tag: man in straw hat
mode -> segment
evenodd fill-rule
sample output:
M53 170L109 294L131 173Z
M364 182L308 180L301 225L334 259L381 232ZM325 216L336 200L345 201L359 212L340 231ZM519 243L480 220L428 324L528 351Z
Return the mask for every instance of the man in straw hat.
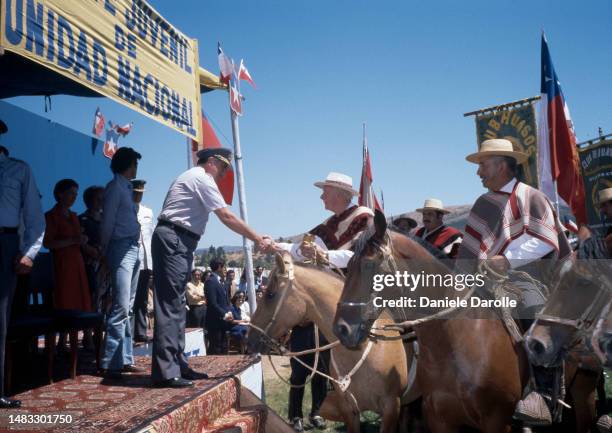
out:
M608 225L607 230L593 234L587 226L584 225L580 227L578 235L580 241L578 249L578 258L585 259L591 258L600 259L605 259L612 258L612 225ZM608 222L612 221L612 188L606 188L598 192L598 202L601 214Z
M504 274L509 269L518 269L528 272L534 279L547 282L547 276L555 265L570 258L571 248L552 205L543 193L517 180L516 175L517 165L527 160L528 155L514 150L511 141L503 139L491 139L483 142L478 152L468 155L467 160L478 165L477 173L488 192L480 196L470 211L465 230L465 236L458 253L458 259L464 267L466 261L474 262L485 261L496 272ZM513 281L514 285L521 290L522 299L517 300L519 304L513 313L527 327L546 301L545 297L533 282ZM534 391L528 394L517 406L515 417L533 425L543 425L552 423L551 413L542 395ZM560 377L561 369L540 369L536 369L536 388L551 388L550 383Z
M352 187L352 177L341 173L330 172L324 181L315 182L314 185L322 190L321 198L326 210L332 211L333 215L317 226L310 230L301 244L275 243L277 249L289 251L296 260L310 260L316 263L330 264L337 268L345 268L353 254L351 248L358 237L367 227L373 213L371 209L353 204L352 199L360 194ZM328 380L317 374L312 381L312 405L310 415L310 423L317 428L325 428L325 423L318 413L326 394ZM297 326L292 329L290 344L292 351L301 351L315 348L314 329L312 322L302 326ZM294 429L299 432L303 431L302 403L304 394L304 387L290 389L288 414ZM310 371L292 358L291 363L291 385L303 385ZM320 358L318 370L328 374L330 360L328 350ZM305 355L299 359L312 366L314 362L314 355ZM326 340L320 336L320 345L328 344Z
M444 208L442 201L434 198L430 198L425 200L423 207L415 210L422 214L423 222L423 227L417 230L415 235L426 241L452 259L456 257L463 236L460 231L452 227L446 226L443 222L444 215L451 212Z
M410 216L410 213L404 213L392 218L391 225L392 223L393 228L405 234L409 234L412 230L418 226L418 224L416 220Z
M256 232L230 210L221 195L216 182L220 180L231 163L231 150L222 148L199 150L197 165L183 173L173 182L167 194L152 237L152 250L155 273L154 282L154 315L155 319L152 361L152 378L154 386L178 388L194 386L192 380L206 378L207 374L191 370L183 353L185 344L185 312L186 306L185 293L186 285L189 280L193 259L193 253L206 227L210 211L214 212L223 224L235 232L250 239L259 247L265 249L271 245L271 239Z

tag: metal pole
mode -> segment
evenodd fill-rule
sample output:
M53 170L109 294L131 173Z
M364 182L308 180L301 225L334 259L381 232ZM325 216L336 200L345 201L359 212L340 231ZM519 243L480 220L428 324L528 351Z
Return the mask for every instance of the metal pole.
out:
M191 138L188 137L186 138L187 142L187 168L189 169L193 167L192 152L192 147Z
M238 116L230 109L232 124L232 131L234 146L234 154L237 178L239 199L240 213L241 218L248 224L248 220L244 182L240 141ZM252 247L252 242L243 236L243 246L245 257L245 266L248 300L251 312L254 313L256 308L256 299L254 283Z

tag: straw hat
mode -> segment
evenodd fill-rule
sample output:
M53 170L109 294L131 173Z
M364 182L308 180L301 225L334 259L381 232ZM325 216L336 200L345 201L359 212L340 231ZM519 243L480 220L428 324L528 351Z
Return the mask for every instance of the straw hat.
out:
M417 210L415 211L422 213L426 210L432 210L442 212L442 213L447 214L451 212L451 211L445 209L441 200L433 198L429 198L431 199L426 199L422 208L415 209Z
M600 190L598 194L598 199L600 207L601 206L608 201L612 200L612 188L605 188L607 189Z
M350 192L353 196L358 196L359 192L353 189L352 183L352 179L350 176L340 173L334 172L330 172L327 177L324 181L315 182L314 184L316 187L323 188L324 186L328 186L338 188Z
M482 142L478 152L471 154L466 157L467 161L478 164L482 157L491 156L506 156L514 158L518 164L525 162L529 157L526 153L514 151L511 141L504 139L490 139Z
M392 218L392 225L397 226L399 222L404 221L406 221L410 229L415 228L419 225L418 224L416 220L411 217L409 213L403 213L405 214L401 214L394 218Z

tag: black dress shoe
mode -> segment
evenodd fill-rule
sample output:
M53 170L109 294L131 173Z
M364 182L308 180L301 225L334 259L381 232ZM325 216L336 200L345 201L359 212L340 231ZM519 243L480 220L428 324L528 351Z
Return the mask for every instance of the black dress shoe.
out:
M195 380L208 379L209 377L206 373L200 372L190 369L186 371L181 373L181 377L184 379L191 380Z
M314 415L316 416L310 416L309 419L310 423L312 424L314 428L319 429L324 429L326 426L325 420L320 416L318 415Z
M179 388L194 387L194 382L184 379L180 377L176 377L170 379L158 382L153 382L153 386L157 388Z
M304 429L303 422L302 418L296 417L292 420L292 427L294 431L300 433L304 432Z
M124 365L122 371L124 373L145 373L146 370L142 368L138 367L134 366L136 365L131 365L127 364L129 365Z
M0 407L1 409L5 409L20 408L21 406L21 401L19 400L10 399L5 397L0 397Z
M102 372L102 376L106 379L115 380L122 380L123 378L122 371L120 370L108 369L100 371Z

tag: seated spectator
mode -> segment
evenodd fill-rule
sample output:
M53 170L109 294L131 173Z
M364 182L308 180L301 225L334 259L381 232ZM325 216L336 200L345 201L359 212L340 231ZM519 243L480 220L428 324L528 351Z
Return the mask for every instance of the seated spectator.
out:
M236 293L236 295L241 294L243 295L243 300L240 304L241 315L242 319L246 321L246 322L250 322L251 318L250 317L251 313L250 310L250 306L248 302L248 296L245 291L240 291Z
M46 229L43 241L43 245L51 251L54 265L54 283L53 302L56 309L91 311L92 305L89 286L83 258L81 252L81 246L87 242L87 238L81 234L81 228L76 214L70 210L78 195L78 185L73 179L63 179L56 184L53 193L57 203L52 209L45 214L46 224ZM60 337L60 349L64 347L65 335Z
M192 278L190 282L187 283L186 294L187 306L188 304L187 319L186 323L188 327L205 328L206 312L207 307L206 304L206 300L204 292L204 284L201 279L202 277L202 272L198 269L194 269L191 274Z
M263 293L264 295L265 286L262 290L261 285L260 288L256 289L256 303L259 303L263 298Z
M246 336L248 328L247 324L249 323L250 319L245 318L242 313L242 306L246 304L245 300L246 296L244 292L238 291L232 298L232 308L231 306L232 319L230 323L231 326L229 330L231 336L239 341L241 346L241 352L245 353L246 340Z

